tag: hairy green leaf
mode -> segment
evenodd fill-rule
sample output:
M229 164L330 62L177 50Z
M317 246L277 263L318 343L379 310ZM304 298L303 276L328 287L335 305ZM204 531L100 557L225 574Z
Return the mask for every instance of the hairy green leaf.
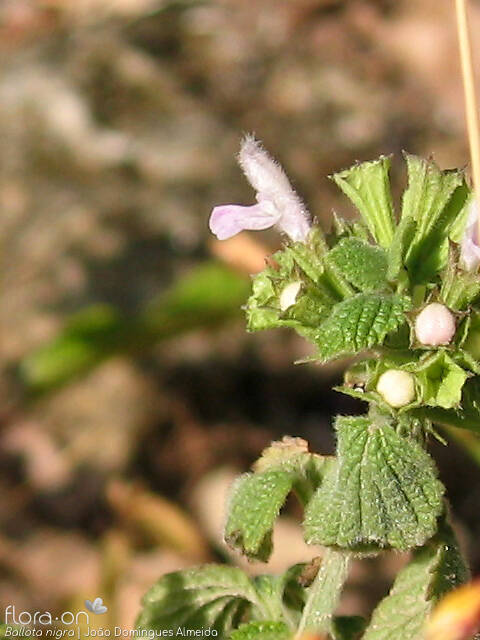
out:
M405 262L412 282L421 283L430 281L446 265L448 256L448 237L452 225L464 207L469 191L464 181L463 172L455 170L441 171L436 164L406 153L408 176L408 187L403 196L402 209L402 219L411 218L416 221L416 231L408 251Z
M392 333L400 328L406 322L405 311L411 306L408 298L396 295L364 294L359 294L335 305L330 315L321 325L315 336L315 341L319 348L319 355L323 361L343 355L355 354L374 346L383 344L388 334Z
M384 288L386 284L387 264L387 258L386 253L383 249L371 245L355 237L343 239L331 250L326 258L328 262L335 264L346 280L360 291L372 291Z
M233 631L229 637L229 640L290 640L292 636L290 631L284 623L272 621L262 621L258 622L253 622L242 625L238 630Z
M338 466L331 470L309 504L306 511L305 524L306 539L309 543L335 546L342 549L365 551L386 547L406 549L423 544L436 531L437 519L443 510L442 497L444 489L436 476L436 470L432 459L417 442L401 436L388 424L375 424L365 417L338 417L336 423L338 438Z
M310 453L306 441L299 438L286 437L281 441L275 442L263 452L262 456L255 465L255 473L247 473L236 480L231 488L228 509L228 515L225 530L225 539L228 544L248 557L267 561L272 551L272 533L274 524L290 490L295 491L303 505L308 502L330 466L334 463L334 459Z
M333 179L358 209L364 221L368 227L373 237L382 247L386 248L390 246L394 233L394 215L389 180L390 158L382 157L375 161L358 164L349 169L333 175Z
M225 540L231 547L240 551L248 557L267 561L272 551L272 533L273 525L295 481L295 473L282 471L268 471L257 474L245 474L236 480L231 490L228 508L228 517L225 529Z
M164 575L146 594L142 600L143 608L137 620L137 629L142 630L175 630L183 626L190 629L204 629L208 627L216 630L222 638L239 624L247 612L255 619L267 618L269 613L262 604L253 583L249 579L240 569L226 566L214 565L207 565L200 567L176 572Z
M331 456L323 456L309 452L307 442L300 438L286 436L280 441L275 441L263 451L261 456L254 466L254 470L258 473L269 471L281 471L294 474L293 489L304 507L306 505L319 485L330 467L335 464L335 458Z
M362 640L424 640L423 629L427 618L436 602L448 591L467 581L468 573L452 531L448 525L443 523L440 532L422 548L415 552L411 561L398 575L389 594L374 611L371 622Z

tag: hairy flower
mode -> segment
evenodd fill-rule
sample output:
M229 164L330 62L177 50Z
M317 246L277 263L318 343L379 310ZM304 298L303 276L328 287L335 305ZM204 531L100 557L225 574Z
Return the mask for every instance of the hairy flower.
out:
M478 235L478 205L476 199L472 199L469 207L469 211L466 225L461 244L461 260L463 267L469 271L472 271L477 269L480 263L480 247Z
M240 166L251 185L256 191L257 204L246 206L231 204L218 206L213 209L210 219L210 230L221 240L229 238L244 230L261 230L276 226L294 241L305 242L310 229L309 215L303 203L292 187L283 169L267 152L253 136L249 135L243 139L238 159Z

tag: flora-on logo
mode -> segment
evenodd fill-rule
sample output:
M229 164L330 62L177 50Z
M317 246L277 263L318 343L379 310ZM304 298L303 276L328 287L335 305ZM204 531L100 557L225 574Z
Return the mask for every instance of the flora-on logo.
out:
M93 602L89 600L85 600L85 605L88 610L96 614L102 614L107 612L108 608L103 604L103 599L100 597L96 597Z

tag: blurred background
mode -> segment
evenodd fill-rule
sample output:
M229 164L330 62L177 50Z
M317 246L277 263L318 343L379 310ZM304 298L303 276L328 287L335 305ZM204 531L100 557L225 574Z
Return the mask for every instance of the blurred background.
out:
M332 415L364 411L362 406L329 390L339 380L340 368L291 364L311 353L304 341L285 331L247 336L241 308L249 292L249 274L262 269L264 256L282 245L275 232L247 235L223 244L212 241L207 223L212 206L226 202L251 203L254 195L235 164L241 134L254 131L283 165L311 211L327 230L333 209L348 217L354 213L326 176L355 162L393 153L392 182L397 198L405 183L401 149L435 158L442 167L463 166L469 161L452 2L433 0L255 0L0 0L0 226L1 258L0 353L3 373L0 382L0 619L8 603L20 611L82 609L84 599L101 595L110 609L100 623L132 628L142 594L163 573L209 560L245 564L220 541L226 489L235 475L246 470L270 441L286 434L307 438L313 451L333 453ZM479 446L475 437L451 431L455 445L431 444L449 495L458 532L475 572L480 571ZM355 564L342 611L365 613L387 589L403 557L393 554ZM319 554L302 543L297 505L289 502L275 533L276 549L270 565L247 565L250 572L278 571ZM480 3L472 0L472 30L480 30Z

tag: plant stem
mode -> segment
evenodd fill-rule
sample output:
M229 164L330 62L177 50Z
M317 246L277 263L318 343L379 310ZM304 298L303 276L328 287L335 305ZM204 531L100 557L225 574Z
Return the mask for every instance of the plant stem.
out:
M474 193L480 193L480 138L478 118L478 112L472 58L472 54L468 24L467 5L466 7L467 0L456 0L456 12L461 64L465 98L466 116L471 158ZM479 236L480 234L480 218L479 220Z
M295 640L299 640L305 631L328 633L330 630L332 617L339 600L343 586L348 574L350 555L327 548L324 552L322 563L314 582L309 589L309 593L299 625Z

